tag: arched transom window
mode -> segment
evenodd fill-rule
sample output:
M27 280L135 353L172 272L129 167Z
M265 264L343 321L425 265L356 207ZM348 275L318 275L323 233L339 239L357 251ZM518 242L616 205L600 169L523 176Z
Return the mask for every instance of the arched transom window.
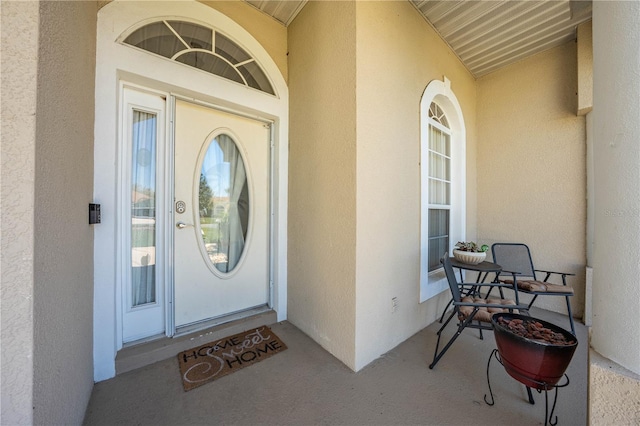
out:
M241 47L224 35L210 28L190 22L167 20L163 20L148 24L136 30L124 39L124 43L164 57L196 68L273 95L275 92L265 73L252 57Z
M448 129L450 128L447 118L445 114L442 110L439 105L432 101L429 108L429 118L433 120L442 125Z

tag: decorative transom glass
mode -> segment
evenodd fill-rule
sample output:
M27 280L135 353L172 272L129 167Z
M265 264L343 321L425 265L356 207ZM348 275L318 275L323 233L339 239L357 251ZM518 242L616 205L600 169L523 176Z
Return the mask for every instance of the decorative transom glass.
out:
M124 43L219 76L258 90L274 95L274 90L263 70L248 53L234 42L222 34L211 29L191 22L163 20L145 25L132 33L125 39Z
M433 102L429 106L429 118L430 118L446 127L446 128L450 129L448 121L445 115L440 106Z

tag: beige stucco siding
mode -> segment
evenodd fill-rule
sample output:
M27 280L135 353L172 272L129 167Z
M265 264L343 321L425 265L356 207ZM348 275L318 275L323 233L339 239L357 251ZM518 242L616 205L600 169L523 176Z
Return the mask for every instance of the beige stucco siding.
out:
M577 26L577 69L578 85L577 96L578 100L577 110L579 115L583 115L591 111L593 107L593 56L592 33L592 22L588 21Z
M309 2L289 28L290 145L289 158L289 198L288 319L351 368L355 368L355 315L356 143L355 2Z
M32 363L34 346L33 331L34 211L34 188L37 79L39 20L39 4L35 2L3 2L1 9L2 22L1 29L2 51L1 60L2 125L1 212L1 281L2 289L1 310L2 314L1 329L1 408L0 419L2 424L33 424L33 367Z
M429 82L447 76L462 106L467 132L467 235L475 234L475 83L472 77L410 4L405 2L314 2L307 5L289 28L289 62L291 99L289 255L289 319L353 369L358 370L435 319L447 298L446 294L419 304L420 220L420 99ZM392 298L396 298L397 309L392 313Z
M34 319L34 365L33 424L78 424L82 422L93 384L93 230L96 225L88 225L88 205L93 199L93 142L96 29L96 2L40 2L40 42L38 72L38 94L36 118L35 219Z
M640 78L640 2L595 2L593 22L594 88L593 128L594 188L596 205L594 216L595 241L593 259L593 310L592 347L602 355L640 376L640 329L637 325L637 315L640 310L640 233Z
M357 347L356 369L361 368L433 321L439 313L441 297L449 298L448 292L419 304L420 261L420 99L429 82L447 77L461 106L467 133L466 158L467 188L467 234L471 239L475 233L475 114L476 92L474 79L432 29L408 2L357 2L357 259L356 289ZM397 308L393 311L392 298L396 298Z
M484 243L503 242L523 242L529 245L536 268L575 273L569 280L575 291L572 303L575 317L581 318L584 307L586 199L586 176L585 117L576 115L576 43L570 42L490 74L478 80L478 220L479 239ZM566 313L565 299L560 297L540 297L535 306Z
M2 424L81 424L93 385L92 332L93 296L92 229L88 224L88 207L92 194L92 169L96 2L9 2L2 5L2 95L2 177Z
M594 426L623 425L640 425L640 376L603 357L594 350L589 351L589 425Z

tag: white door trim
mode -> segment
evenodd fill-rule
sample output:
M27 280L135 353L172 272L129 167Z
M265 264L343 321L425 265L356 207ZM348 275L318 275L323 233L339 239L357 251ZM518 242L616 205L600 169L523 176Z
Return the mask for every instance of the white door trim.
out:
M94 380L101 381L115 376L115 354L122 346L121 325L117 313L119 302L117 291L119 278L116 270L118 246L117 230L119 226L118 171L115 167L119 156L118 135L119 119L117 113L121 94L118 89L122 81L192 98L196 97L202 101L273 121L274 137L273 204L272 219L274 223L272 239L273 272L273 308L277 313L278 322L287 318L287 252L288 108L288 87L276 64L260 43L242 27L218 11L198 2L139 2L113 1L101 9L98 14L96 57L96 90L94 156L94 201L102 205L102 222L94 228ZM252 55L271 79L277 96L272 96L197 70L190 70L186 67L116 42L119 36L128 29L150 19L155 16L185 18L202 22L230 36Z

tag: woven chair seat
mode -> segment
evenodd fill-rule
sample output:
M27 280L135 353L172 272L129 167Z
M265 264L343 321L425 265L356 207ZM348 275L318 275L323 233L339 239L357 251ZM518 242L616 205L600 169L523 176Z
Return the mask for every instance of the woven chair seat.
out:
M508 299L493 299L495 298L486 299L479 297L465 296L460 300L464 303L487 304L502 305L506 308L488 307L480 307L472 320L477 320L488 323L491 323L491 316L495 313L500 313L509 312L508 306L516 305L515 301ZM470 306L459 306L458 319L463 322L468 316L472 314L474 307ZM517 309L512 312L518 312Z
M541 281L531 280L517 280L518 288L521 290L528 292L542 292L567 294L574 295L573 287L569 286L547 283ZM504 280L499 281L508 284L513 285L513 280L509 279Z

